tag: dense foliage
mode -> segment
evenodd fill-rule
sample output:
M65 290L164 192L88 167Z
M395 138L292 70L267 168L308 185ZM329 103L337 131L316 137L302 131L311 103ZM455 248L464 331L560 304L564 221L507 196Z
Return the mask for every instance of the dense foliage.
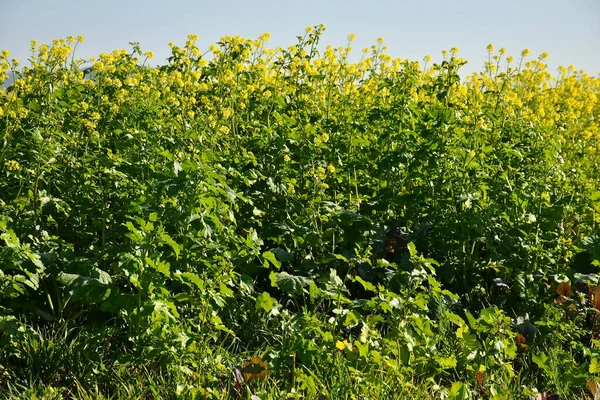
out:
M136 43L131 52L117 50L87 64L72 54L82 37L56 41L50 46L33 43L30 64L21 69L5 50L0 59L0 81L14 73L15 83L0 92L0 392L8 396L155 398L357 398L545 398L544 392L570 398L594 395L600 378L600 236L600 80L571 67L549 74L544 55L528 62L528 49L516 60L488 46L489 59L482 71L460 79L458 49L444 50L442 63L391 59L381 41L353 62L349 47L318 47L323 26L316 26L288 48L266 49L267 33L256 41L226 36L202 55L192 34L183 48L173 45L168 64L154 68Z

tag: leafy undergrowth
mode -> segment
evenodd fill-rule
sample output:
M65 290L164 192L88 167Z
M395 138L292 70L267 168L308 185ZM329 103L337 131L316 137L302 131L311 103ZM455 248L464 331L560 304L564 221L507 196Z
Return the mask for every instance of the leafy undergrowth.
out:
M22 69L3 52L0 69L16 76L14 84L0 92L0 389L7 397L40 398L348 398L545 399L594 397L600 378L600 282L600 179L600 80L570 68L548 74L544 54L531 62L525 49L517 61L488 46L489 60L482 72L461 79L457 71L465 63L452 48L438 65L390 58L381 42L364 52L360 61L350 61L350 47L318 49L323 27L317 25L286 50L265 48L267 33L255 41L227 36L202 55L192 34L182 49L174 45L168 64L152 68L136 43L131 52L117 50L85 65L72 51L84 38L57 40L50 46L33 43L30 64Z

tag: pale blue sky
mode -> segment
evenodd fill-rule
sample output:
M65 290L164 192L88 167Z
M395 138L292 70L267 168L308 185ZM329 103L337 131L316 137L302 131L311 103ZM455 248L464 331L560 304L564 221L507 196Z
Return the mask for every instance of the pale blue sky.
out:
M265 31L271 32L270 46L293 44L307 25L325 24L327 29L322 44L344 45L348 34L356 33L355 54L360 56L360 50L373 44L382 36L392 56L420 60L428 53L439 60L441 50L456 46L460 48L460 56L470 61L464 72L480 69L486 57L486 44L493 43L497 49L504 46L515 58L525 46L536 56L545 51L551 55L548 61L553 73L558 65L572 65L593 75L600 74L600 0L516 0L490 1L477 0L365 1L329 1L325 0L267 1L215 0L208 2L197 0L77 0L0 0L0 49L8 49L12 56L25 63L29 53L29 40L35 39L42 43L50 43L53 38L82 35L87 39L76 54L85 58L120 48L130 48L128 41L139 41L143 50L154 50L157 64L163 63L169 52L168 41L182 46L189 32L200 36L199 48L204 49L224 35L239 35L248 38L256 38Z

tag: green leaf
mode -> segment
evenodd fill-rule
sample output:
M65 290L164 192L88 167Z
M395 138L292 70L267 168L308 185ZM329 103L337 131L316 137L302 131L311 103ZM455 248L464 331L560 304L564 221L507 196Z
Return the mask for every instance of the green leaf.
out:
M599 363L597 358L593 357L591 361L589 367L589 373L594 374L600 373L600 363Z
M376 292L376 290L375 286L371 283L362 279L361 277L357 276L354 279L362 285L364 289L369 291Z
M281 263L277 260L275 254L270 251L265 251L262 255L265 260L263 264L265 268L268 268L268 261L275 267L278 269L282 268L281 267Z
M199 276L194 273L190 272L185 272L181 274L181 277L188 281L192 283L199 289L203 292L205 290L205 286L204 282Z
M263 292L257 297L256 302L256 309L263 309L267 312L271 311L274 305L274 300L270 295L269 293L265 292Z
M293 254L290 253L280 248L274 248L270 250L276 255L277 259L281 261L282 262L289 262L293 260Z
M344 322L344 326L347 327L353 327L359 324L361 317L360 313L358 313L358 312L353 310L347 313Z
M452 355L448 357L436 357L436 360L440 365L443 369L447 369L454 368L457 366L457 360L455 355Z
M91 304L100 302L107 299L111 292L110 285L111 281L110 275L104 271L94 267L91 271L91 276L84 276L76 274L63 273L59 273L57 279L73 297L73 299L85 304Z
M456 325L460 327L462 327L466 325L464 320L459 316L449 311L446 311L446 318L451 322Z
M163 232L161 235L161 240L168 245L173 249L178 259L181 250L180 247L168 234Z
M453 382L452 386L448 395L447 399L456 400L466 400L469 398L469 394L467 389L464 383L460 382Z
M408 244L408 248L410 256L413 257L417 256L418 253L415 245L413 242L409 242Z
M8 232L3 233L0 235L0 239L1 239L5 242L5 246L11 248L15 248L20 247L20 242L18 238L15 233L11 230L8 230Z
M546 369L549 367L547 366L548 356L543 352L540 353L535 355L533 355L532 360L534 362L542 369Z
M334 287L338 287L343 286L343 282L339 277L337 274L337 273L336 269L331 268L330 271L330 282Z
M286 272L282 272L280 273L275 273L274 280L275 286L281 290L286 292L290 294L298 294L302 293L304 286L308 285L311 281L311 279L302 276L298 276L292 275ZM270 276L273 277L273 272Z

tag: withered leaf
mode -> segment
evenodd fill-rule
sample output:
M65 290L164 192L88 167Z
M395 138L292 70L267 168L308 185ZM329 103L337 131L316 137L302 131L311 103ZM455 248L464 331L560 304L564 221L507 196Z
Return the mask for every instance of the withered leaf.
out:
M557 292L560 296L562 296L570 298L572 297L571 289L569 283L567 282L562 282L558 285Z
M267 367L268 363L259 356L253 356L250 361L247 361L241 369L244 379L248 382L259 379L264 379L267 375Z

